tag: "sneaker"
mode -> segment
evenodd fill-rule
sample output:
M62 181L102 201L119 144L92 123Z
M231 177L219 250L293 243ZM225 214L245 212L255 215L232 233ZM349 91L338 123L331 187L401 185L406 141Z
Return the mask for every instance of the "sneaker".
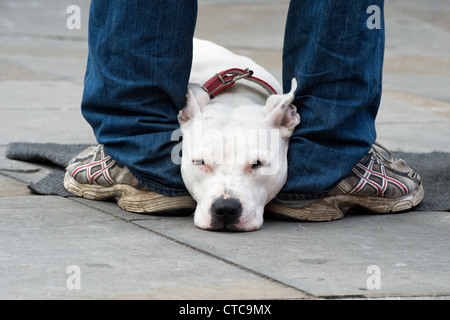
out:
M99 145L88 148L72 159L67 167L64 182L64 186L69 192L81 197L94 200L116 200L120 208L128 211L140 213L151 213L169 210L184 209L195 209L196 203L191 196L184 196L170 197L153 192L142 186L126 166L121 165L109 156L102 145Z
M392 154L384 147L375 142L370 151L356 166L349 175L345 178L324 197L319 199L286 201L275 198L266 207L266 211L284 215L301 220L312 221L329 221L343 218L346 212L355 207L359 207L375 213L391 213L408 210L416 206L423 200L424 192L420 177L414 169L408 166L404 160L393 159Z

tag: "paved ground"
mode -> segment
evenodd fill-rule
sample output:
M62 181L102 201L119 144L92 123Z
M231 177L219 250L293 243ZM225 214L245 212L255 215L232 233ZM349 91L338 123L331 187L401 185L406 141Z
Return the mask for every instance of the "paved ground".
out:
M352 215L340 221L324 223L305 223L268 220L260 231L249 233L206 232L195 228L191 217L146 216L124 212L112 203L88 201L83 199L32 195L25 186L45 176L52 168L9 160L4 155L9 142L95 143L90 127L84 121L79 110L87 50L88 0L3 0L0 6L0 299L148 298L155 299L298 299L367 297L371 298L426 297L445 299L450 297L450 212L414 212L392 215ZM450 6L448 0L398 0L386 4L387 47L385 61L384 96L377 124L380 142L392 149L413 152L450 151ZM280 78L283 31L288 1L202 0L200 4L197 32L198 37L212 40L255 59ZM73 3L81 7L81 30L67 30L67 7Z

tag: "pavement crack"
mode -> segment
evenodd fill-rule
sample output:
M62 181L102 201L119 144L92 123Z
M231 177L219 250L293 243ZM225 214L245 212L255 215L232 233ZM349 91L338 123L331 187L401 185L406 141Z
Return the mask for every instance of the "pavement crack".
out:
M218 255L203 249L197 247L184 241L175 238L158 231L149 228L139 224L134 221L147 220L145 219L135 219L129 220L114 214L110 212L77 200L77 198L67 198L69 199L99 212L109 215L119 220L133 225L134 226L151 233L171 242L189 249L214 259L245 272L246 272L265 280L279 285L283 287L295 290L302 294L306 299L320 299L320 298L310 293L300 289L294 286L260 272L252 269L243 265L222 257Z
M296 287L274 278L260 272L247 267L243 265L222 257L218 255L197 247L186 242L177 239L167 235L158 231L153 230L146 227L133 222L134 221L128 221L136 226L161 237L172 242L190 249L214 259L218 260L228 265L236 268L240 270L254 275L260 278L270 282L275 283L284 287L296 290L306 297L312 299L318 299L317 297L311 294Z
M5 172L22 173L28 174L29 173L35 173L41 171L41 169L40 168L34 169L10 169L0 168L0 171Z
M29 39L28 38L38 39L59 40L72 41L83 42L87 42L89 38L85 37L80 37L63 35L41 34L34 33L16 32L0 32L0 36L3 37L8 36L6 37L23 38Z

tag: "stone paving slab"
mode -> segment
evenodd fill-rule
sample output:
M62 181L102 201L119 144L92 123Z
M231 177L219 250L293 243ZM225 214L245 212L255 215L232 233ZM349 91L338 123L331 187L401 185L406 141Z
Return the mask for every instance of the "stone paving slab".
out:
M96 143L91 128L82 116L80 107L82 90L82 86L66 81L7 81L0 84L0 109L1 115L0 124L0 144L5 145L11 142L32 142L77 143Z
M300 291L262 277L180 244L142 228L67 199L49 196L35 196L31 197L12 197L0 198L0 299L80 299L84 298L107 299L275 299L310 298ZM76 283L71 276L80 275L80 290L75 287ZM79 267L79 272L71 270L71 266Z
M0 12L10 13L1 17L0 24L2 33L38 35L45 35L49 37L64 37L83 38L87 37L87 26L90 0L60 0L56 1L52 0L27 1L21 0L5 0L0 3ZM81 30L69 30L66 24L68 17L67 8L72 5L76 5L80 7L81 19Z
M321 223L287 222L271 220L265 222L264 228L257 232L240 234L201 232L194 227L191 218L183 217L152 220L141 220L136 223L165 234L176 239L190 244L300 289L320 297L349 296L417 296L438 295L450 296L450 288L448 284L450 259L449 240L450 214L439 212L412 212L396 215L350 216L340 221ZM371 273L366 273L369 266L376 266L381 272L381 282L380 289L372 289L366 285Z
M85 238L83 230L94 221L108 217L101 227L109 230L111 221L117 220L139 226L171 242L175 242L248 272L270 280L282 288L279 298L310 298L369 297L373 298L389 296L415 297L420 296L450 297L450 288L448 284L448 267L450 263L449 240L450 214L443 212L414 212L392 215L351 215L339 221L324 223L297 222L266 219L263 229L257 232L247 233L207 232L194 227L192 217L188 215L162 215L156 216L130 213L122 210L113 202L102 202L83 199L66 199L49 196L21 197L20 206L15 206L19 198L9 197L0 200L0 213L2 225L12 227L22 221L21 226L15 234L26 232L28 223L36 233L28 235L39 242L49 237L51 232L63 232L60 220L64 221L66 228L72 228L74 233L81 232L80 238ZM381 273L381 289L372 289L366 284L371 275L368 271L369 266L378 267ZM129 297L153 298L170 297L170 292L157 293L137 292ZM117 244L116 237L124 239L112 226L113 231L106 231L103 241ZM47 288L50 298L54 297L53 292L64 297L62 288L55 288L51 285ZM80 247L85 249L78 259L87 259L88 244L80 241ZM15 237L2 231L2 243L7 243ZM95 245L91 246L92 254L104 251L104 247ZM95 291L91 297L115 298ZM59 249L45 244L42 249L46 252ZM71 234L64 234L65 239L72 244ZM207 298L202 295L202 288L194 298ZM124 246L119 246L116 253L123 254ZM132 231L137 239L143 235L137 231ZM33 289L22 297L38 298L30 294ZM90 220L84 212L94 212ZM241 297L254 299L248 292ZM176 297L185 298L182 293L173 293ZM90 293L85 291L80 297L89 297ZM53 268L49 265L45 265L46 273ZM284 289L293 294L285 296ZM240 298L230 293L232 299ZM32 274L37 271L29 266ZM296 287L300 292L292 291ZM12 221L11 214L17 221ZM18 207L10 213L14 206ZM5 253L5 247L0 252Z
M243 1L232 4L232 3L222 1L222 3L217 3L208 5L204 5L200 1L196 30L196 36L200 38L204 38L230 48L245 48L278 50L282 48L283 44L286 17L289 1L273 1L262 6L258 1Z
M0 145L0 174L6 177L12 178L14 180L19 181L25 184L28 184L32 182L37 182L42 179L50 173L51 173L54 167L48 165L40 164L29 163L21 161L13 160L6 158L7 145ZM4 184L4 188L7 188L8 184Z
M4 171L0 169L0 197L5 197L26 196L30 196L30 190L26 188L26 183L17 180L8 176L6 176L2 174Z
M431 152L435 151L450 152L450 103L443 102L432 99L425 99L419 100L417 95L400 94L396 91L388 90L382 97L380 109L376 120L377 134L377 140L388 148L393 151L424 152Z
M336 297L356 296L373 298L387 296L394 297L433 296L450 297L450 287L448 283L450 259L450 236L448 232L450 225L450 212L410 212L391 215L351 215L339 221L323 223L285 221L271 217L266 218L263 228L256 232L246 233L210 232L197 229L190 214L163 214L157 216L131 213L121 210L114 202L102 202L76 198L75 201L109 213L117 217L137 224L175 240L189 245L251 270L319 297ZM382 283L380 289L371 289L367 287L367 281L371 274L366 272L369 266L380 267Z

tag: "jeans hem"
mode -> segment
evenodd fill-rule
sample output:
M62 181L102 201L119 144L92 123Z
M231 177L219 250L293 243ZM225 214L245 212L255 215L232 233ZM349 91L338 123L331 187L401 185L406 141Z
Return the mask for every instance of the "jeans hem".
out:
M151 180L143 177L139 175L136 175L133 173L139 182L144 186L150 190L159 194L160 194L171 197L178 196L183 196L190 195L187 189L170 188L166 186L162 185Z
M310 200L314 200L324 198L328 196L329 192L330 191L325 191L319 194L299 194L283 193L279 193L275 198L275 199L283 201L293 201Z

